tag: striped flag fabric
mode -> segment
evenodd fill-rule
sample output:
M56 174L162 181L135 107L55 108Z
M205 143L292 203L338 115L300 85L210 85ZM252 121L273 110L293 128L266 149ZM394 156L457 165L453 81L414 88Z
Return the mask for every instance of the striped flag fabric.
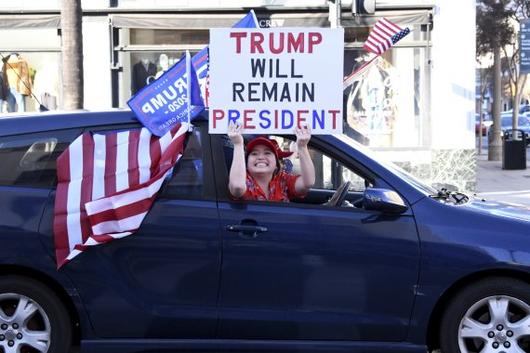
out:
M149 210L166 176L171 173L173 167L182 155L189 124L183 123L175 126L163 136L159 137L154 135L146 128L104 133L94 133L86 132L73 141L57 160L58 184L56 194L54 214L54 235L57 269L70 261L89 247L131 235L138 229Z
M385 18L382 18L376 22L363 46L368 51L377 55L381 55L387 50L408 34L410 33L410 28L402 28Z

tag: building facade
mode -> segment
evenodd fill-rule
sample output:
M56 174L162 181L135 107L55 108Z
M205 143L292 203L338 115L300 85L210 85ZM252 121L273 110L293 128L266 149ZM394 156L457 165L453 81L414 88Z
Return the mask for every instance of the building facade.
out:
M453 184L462 189L473 190L475 182L474 112L475 82L475 2L471 0L377 0L375 15L352 15L352 0L342 0L340 24L345 30L344 77L366 60L367 55L362 47L371 27L379 18L384 17L403 27L407 26L413 31L374 64L359 81L343 90L345 133L363 142L413 173L433 182ZM208 44L210 27L229 27L251 9L255 10L261 27L329 27L335 20L326 0L202 0L85 0L83 4L83 32L85 109L127 108L126 102L133 94L154 79L179 59L185 50L198 51ZM61 107L61 71L60 0L22 0L0 5L0 52L4 56L17 53L28 63L32 93L25 96L25 110L35 110L37 100L52 109ZM20 106L13 107L4 102L2 110L20 110Z

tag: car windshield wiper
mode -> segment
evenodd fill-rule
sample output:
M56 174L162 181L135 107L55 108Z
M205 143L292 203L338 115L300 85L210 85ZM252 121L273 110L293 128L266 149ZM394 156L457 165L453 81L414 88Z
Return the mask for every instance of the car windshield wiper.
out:
M451 191L445 188L442 188L438 190L437 194L433 195L430 196L435 199L440 199L444 201L445 202L457 204L462 204L468 202L469 198L470 197L465 194L457 191Z

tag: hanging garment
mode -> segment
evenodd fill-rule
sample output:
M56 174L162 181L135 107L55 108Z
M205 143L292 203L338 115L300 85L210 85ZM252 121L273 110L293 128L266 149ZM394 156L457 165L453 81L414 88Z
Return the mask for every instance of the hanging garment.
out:
M8 59L4 64L3 70L7 79L7 83L8 87L12 88L20 94L25 95L31 95L31 83L28 64L25 59L21 56L17 54L11 54Z
M131 84L132 94L136 93L148 84L149 76L153 80L156 74L156 65L150 62L146 65L141 61L140 61L133 66Z

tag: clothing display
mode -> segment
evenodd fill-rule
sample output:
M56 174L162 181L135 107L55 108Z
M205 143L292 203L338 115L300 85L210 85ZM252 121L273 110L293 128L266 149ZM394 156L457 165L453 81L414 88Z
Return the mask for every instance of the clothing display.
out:
M31 83L28 63L26 61L23 57L16 53L12 53L4 58L3 70L4 80L8 88L6 98L8 105L8 111L15 111L15 104L16 104L18 112L23 112L26 110L25 103L25 96L30 95L31 93Z
M153 80L157 72L157 69L155 64L149 61L144 59L136 63L133 67L132 73L131 86L132 94L134 94L144 87Z

